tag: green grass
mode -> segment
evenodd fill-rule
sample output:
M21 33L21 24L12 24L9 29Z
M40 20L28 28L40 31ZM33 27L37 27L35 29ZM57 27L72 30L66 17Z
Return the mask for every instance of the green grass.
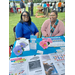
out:
M17 25L17 24L20 20L20 15L22 14L10 13L9 14L9 45L14 44L15 40L13 31L13 27ZM34 22L37 27L39 31L39 34L40 34L41 27L43 23L46 19L49 19L47 18L35 18L35 16L33 16L32 18L31 16L32 22ZM64 22L65 18L65 12L61 13L62 12L58 13L58 19L62 20L65 25L65 20ZM34 14L35 14L37 10L35 6L34 10ZM28 11L28 8L25 9ZM40 14L39 13L39 15L40 15ZM43 15L43 14L42 13L42 15ZM40 36L41 35L39 35L39 36Z

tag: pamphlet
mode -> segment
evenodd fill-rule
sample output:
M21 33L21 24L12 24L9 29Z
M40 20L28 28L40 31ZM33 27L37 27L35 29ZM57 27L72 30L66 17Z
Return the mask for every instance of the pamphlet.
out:
M20 44L20 43L24 43L26 45L24 49L24 51L29 51L30 50L29 41L28 39L21 39L16 41L16 45L15 46L21 45Z
M30 35L30 49L35 50L37 49L37 43L36 42L37 36L33 35Z
M44 67L45 73L47 75L58 75L58 73L54 64L52 61L51 57L49 56L51 55L46 54L48 55L41 55L42 61Z
M45 73L43 65L41 61L40 55L36 55L38 56L32 56L28 57L30 58L28 61L28 69L29 67L28 72L29 74L27 75L45 75Z
M54 38L56 37L52 38L54 37L51 38L52 42L53 43L50 43L49 47L54 47L55 46L56 47L65 46L65 42L59 37Z
M28 74L27 70L28 66L27 58L25 57L16 57L18 58L13 58L9 60L9 75L28 75L27 72Z
M51 53L50 55L53 62L59 74L60 75L64 75L65 73L65 52L61 52L63 53Z

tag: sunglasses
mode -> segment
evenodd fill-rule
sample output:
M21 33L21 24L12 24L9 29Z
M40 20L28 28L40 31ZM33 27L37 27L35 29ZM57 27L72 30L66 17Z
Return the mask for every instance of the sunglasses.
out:
M52 16L57 16L55 15L49 15Z
M21 15L25 17L30 17L27 15Z

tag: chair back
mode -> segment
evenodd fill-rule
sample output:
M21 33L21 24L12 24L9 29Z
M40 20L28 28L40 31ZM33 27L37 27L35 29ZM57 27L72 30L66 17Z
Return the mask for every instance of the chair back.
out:
M15 32L16 25L15 27L14 25L13 32Z
M16 41L17 40L15 30L16 26L15 25L13 29L15 40Z

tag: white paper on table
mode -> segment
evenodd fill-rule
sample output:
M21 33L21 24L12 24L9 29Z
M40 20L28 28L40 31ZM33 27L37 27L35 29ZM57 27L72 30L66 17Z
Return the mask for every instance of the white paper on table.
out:
M36 50L37 48L37 43L30 43L30 49Z
M56 68L59 74L59 75L64 74L65 74L65 58L64 56L61 58L64 59L64 60L56 61L59 59L57 57L59 56L60 58L62 54L63 56L65 53L66 52L61 52L63 53L53 53L49 54L52 60L52 61ZM55 56L56 58L57 59L54 58Z
M28 39L20 39L22 40L17 40L16 43L15 47L16 46L20 45L20 43L23 43L21 42L26 43L28 44L24 49L24 51L29 51L30 50L29 41Z
M53 43L49 43L51 44L47 46L50 47L55 47L53 46L57 47L61 46L65 46L65 42L51 42Z
M52 60L50 55L48 54L44 55L41 55L41 59L44 66L45 71L51 74L48 75L58 75L58 71L54 69L56 69L56 68ZM47 67L47 65L48 65L48 66ZM50 70L51 69L53 70ZM49 72L50 71L52 72Z
M60 46L61 50L65 51L65 47L61 47Z
M13 58L9 60L9 74L12 75L28 75L28 66L27 57L16 57L18 58Z
M45 73L43 65L41 61L40 55L36 55L38 56L30 56L28 62L28 68L29 72L28 70L29 74L27 75L45 75Z

